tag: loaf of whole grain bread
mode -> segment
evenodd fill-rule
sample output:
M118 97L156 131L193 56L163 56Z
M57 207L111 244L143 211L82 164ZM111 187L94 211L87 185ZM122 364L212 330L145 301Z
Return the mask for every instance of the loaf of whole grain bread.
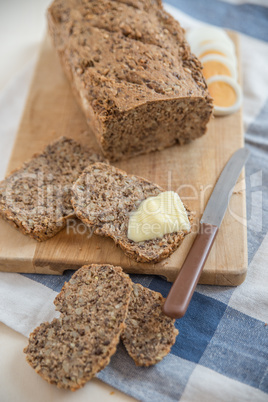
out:
M139 262L157 262L167 257L178 248L184 238L189 232L185 231L174 232L166 234L161 238L139 242L135 242L129 239L127 234L130 213L137 209L141 201L151 196L155 196L164 191L161 187L151 182L139 177L133 175L129 175L125 172L113 166L103 163L96 163L86 168L73 187L73 196L71 201L75 212L78 218L82 220L85 224L93 229L95 234L111 237L123 250L127 256ZM192 217L190 211L186 208L188 214L191 222Z
M62 137L46 147L42 153L34 155L31 160L26 162L0 183L0 216L23 233L39 241L43 241L53 236L66 226L66 222L68 218L75 215L70 201L72 185L82 172L87 165L99 161L104 161L103 157L95 153L94 151L83 146L72 139Z
M54 0L48 11L49 30L66 74L90 126L94 132L106 157L112 160L126 158L171 146L177 143L183 144L204 134L212 111L212 101L202 74L200 62L191 52L180 24L164 11L160 0L93 0L89 1L71 0Z
M61 312L60 318L54 320L50 323L44 322L30 334L28 346L24 350L27 356L27 361L43 379L60 387L74 391L81 387L109 363L111 357L115 352L121 333L125 326L124 322L126 317L132 286L131 281L127 275L123 273L121 268L108 265L92 265L80 268L65 285L54 301L57 310Z

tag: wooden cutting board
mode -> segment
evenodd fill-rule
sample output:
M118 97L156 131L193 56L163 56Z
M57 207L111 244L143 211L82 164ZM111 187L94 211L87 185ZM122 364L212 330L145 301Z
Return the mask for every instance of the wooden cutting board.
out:
M241 111L231 116L212 119L206 135L190 144L181 147L177 146L164 150L117 163L116 165L130 173L142 176L169 190L177 191L184 201L196 215L196 220L191 234L187 236L180 248L169 258L157 264L137 263L126 257L120 248L116 247L111 239L91 235L80 221L72 221L69 230L64 230L48 241L40 243L28 238L0 219L0 270L11 272L27 272L49 274L60 274L67 269L76 269L87 263L108 263L122 266L126 272L132 273L161 275L171 282L175 279L197 233L199 219L220 173L231 156L237 149L243 146ZM48 37L43 44L8 168L8 173L37 152L41 151L47 144L61 136L71 137L98 150L94 136L89 130L86 121L73 96L58 59ZM230 207L226 214L200 280L201 284L225 285L234 286L240 284L245 278L247 266L246 218L244 173L242 173L230 202ZM237 35L231 34L232 37L237 47Z

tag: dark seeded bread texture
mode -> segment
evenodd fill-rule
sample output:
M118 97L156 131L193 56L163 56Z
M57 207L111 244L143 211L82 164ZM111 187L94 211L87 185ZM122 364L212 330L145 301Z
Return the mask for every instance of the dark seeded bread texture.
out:
M42 153L34 155L30 161L24 163L21 168L16 170L0 183L0 216L22 232L38 241L43 241L53 236L66 226L66 222L68 218L75 215L70 201L72 185L86 167L91 163L99 161L105 161L103 157L97 154L92 150L85 147L73 140L63 137L47 146Z
M120 0L116 1L102 0L54 0L48 11L48 19L49 31L65 72L71 84L75 95L106 157L111 160L126 158L171 146L177 143L184 144L204 134L212 112L212 102L202 72L201 64L191 52L180 24L170 15L164 11L160 0Z
M40 376L48 382L58 387L74 391L80 388L98 372L109 364L111 356L115 353L120 336L129 354L138 366L149 366L157 363L168 354L172 346L175 342L178 331L174 326L174 320L164 315L162 308L165 299L158 293L131 282L129 276L122 272L122 268L109 265L101 265L93 264L79 269L64 286L53 302L61 316L50 323L44 322L30 334L28 345L24 350L28 362Z
M28 346L24 350L28 362L42 378L58 387L74 391L81 387L109 363L111 357L115 352L123 329L132 288L132 283L128 276L124 274L121 268L108 265L92 265L83 267L76 272L68 283L66 283L54 302L57 310L61 311L61 317L50 322L43 323L30 334Z
M129 305L127 317L125 322L126 326L121 337L129 355L133 358L137 366L149 366L157 363L163 359L169 352L176 339L179 332L174 326L175 321L163 314L162 308L165 300L160 293L148 289L138 284L133 284L133 288Z
M86 168L73 187L72 205L78 218L82 220L88 226L94 228L94 233L98 235L111 237L122 249L127 256L139 262L157 262L167 257L177 249L188 232L176 232L164 235L162 239L157 239L140 242L135 242L127 238L129 214L136 209L141 201L151 196L155 196L164 190L155 184L144 179L133 175L127 175L127 173L115 167L102 163L97 163ZM191 211L187 211L189 215Z

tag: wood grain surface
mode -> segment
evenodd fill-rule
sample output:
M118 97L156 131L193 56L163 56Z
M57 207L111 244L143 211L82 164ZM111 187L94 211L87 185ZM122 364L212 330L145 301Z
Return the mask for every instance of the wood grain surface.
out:
M71 221L67 229L63 230L53 238L45 242L39 243L23 235L4 221L0 219L0 270L11 272L27 272L51 274L59 274L68 269L76 269L87 263L108 263L122 266L126 272L132 273L161 275L170 281L174 281L196 235L200 218L214 186L224 166L234 152L243 145L243 136L241 110L233 115L212 119L209 125L207 135L183 147L177 146L115 164L129 173L140 175L158 184L167 190L177 191L183 200L195 213L196 218L192 233L186 237L181 246L171 257L157 264L137 263L127 258L111 239L91 235L89 230L78 220ZM98 146L93 135L87 125L86 121L73 96L68 83L63 73L58 58L47 36L42 47L8 168L8 173L52 141L61 136L71 137L98 150ZM244 171L240 177L230 201L229 208L226 214L200 280L202 284L237 286L245 279L247 267L246 217ZM231 35L237 47L237 37L233 32Z

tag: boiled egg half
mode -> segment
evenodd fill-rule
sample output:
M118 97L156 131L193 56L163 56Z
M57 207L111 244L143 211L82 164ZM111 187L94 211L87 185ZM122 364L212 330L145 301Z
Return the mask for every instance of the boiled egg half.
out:
M226 76L222 75L211 76L207 81L208 89L214 101L214 115L218 116L222 116L237 112L241 106L242 100L242 93L241 88L237 82L231 77Z

